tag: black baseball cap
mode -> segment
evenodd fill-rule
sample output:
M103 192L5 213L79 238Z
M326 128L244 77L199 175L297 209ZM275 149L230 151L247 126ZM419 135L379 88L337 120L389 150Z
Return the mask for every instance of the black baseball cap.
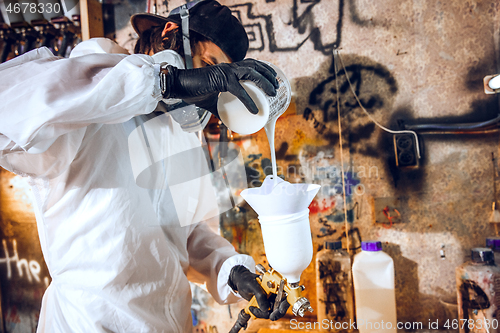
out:
M227 7L214 0L200 0L187 3L189 11L189 29L198 33L205 37L221 48L231 59L233 62L243 60L248 50L249 42L246 32L242 24L236 17L232 15L231 10ZM136 14L131 17L131 23L135 31L140 35L145 31L153 27L159 26L163 26L168 22L173 22L181 26L181 19L179 10L176 8L166 17L148 13Z

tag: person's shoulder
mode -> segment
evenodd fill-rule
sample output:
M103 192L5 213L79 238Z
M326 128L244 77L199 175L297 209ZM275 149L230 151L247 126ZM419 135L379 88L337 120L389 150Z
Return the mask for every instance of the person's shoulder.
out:
M79 43L72 51L69 58L72 58L89 54L101 53L110 54L130 54L127 50L120 46L115 42L107 38L93 38L86 41Z

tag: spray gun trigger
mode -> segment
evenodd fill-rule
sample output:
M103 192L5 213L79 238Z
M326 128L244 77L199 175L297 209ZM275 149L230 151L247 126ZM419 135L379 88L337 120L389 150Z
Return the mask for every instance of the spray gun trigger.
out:
M280 283L277 294L274 304L273 311L276 311L281 303L283 296L285 280L283 278L280 282Z

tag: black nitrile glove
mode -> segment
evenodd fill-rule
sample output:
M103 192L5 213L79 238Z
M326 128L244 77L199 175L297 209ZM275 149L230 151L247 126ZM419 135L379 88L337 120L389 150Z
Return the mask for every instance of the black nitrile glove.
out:
M248 309L258 318L268 319L270 315L270 304L268 300L267 295L256 279L259 275L252 273L245 267L241 265L237 265L232 268L228 280L228 284L233 290L238 292L242 297L248 301L250 301L253 296L255 295L259 308L251 307Z
M258 114L258 108L248 94L240 84L239 80L248 80L253 82L268 95L275 97L279 84L276 78L277 73L271 67L264 63L251 59L245 59L245 60L233 63L223 63L211 66L201 68L184 70L171 66L167 66L168 73L165 78L165 85L163 95L164 98L175 98L182 99L188 103L196 105L209 111L217 116L217 108L218 94L221 92L229 92L234 95L254 114Z
M271 321L275 321L285 316L286 313L290 305L287 300L286 297L283 297L277 309L271 312L270 317L269 317ZM271 304L272 309L277 295L273 293L269 299L270 304L271 302Z

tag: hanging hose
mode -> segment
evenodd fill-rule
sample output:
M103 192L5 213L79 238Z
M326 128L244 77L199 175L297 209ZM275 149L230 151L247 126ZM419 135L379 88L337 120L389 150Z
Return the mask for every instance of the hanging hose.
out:
M250 315L246 313L244 309L242 309L239 314L238 317L238 318L233 326L229 332L230 333L238 333L241 329L242 328L246 329L247 328L247 324L249 320L251 317Z

